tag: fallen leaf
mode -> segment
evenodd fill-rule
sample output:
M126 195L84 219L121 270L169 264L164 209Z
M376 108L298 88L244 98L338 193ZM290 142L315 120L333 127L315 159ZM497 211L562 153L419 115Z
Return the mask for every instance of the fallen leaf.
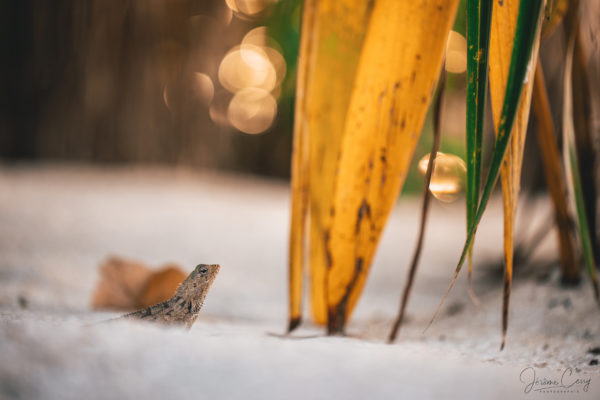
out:
M93 309L131 310L155 304L169 299L173 294L178 286L186 277L185 273L176 265L168 264L155 272L141 262L112 256L100 265L100 278L93 295L91 304Z
M100 280L93 295L92 304L92 309L108 309L127 310L134 309L137 305L137 300L144 285L151 274L150 269L141 263L113 256L109 258L99 267L100 273Z
M147 280L140 294L139 299L138 307L141 308L147 307L170 299L174 294L179 286L187 276L177 265L169 264L159 270L153 273Z

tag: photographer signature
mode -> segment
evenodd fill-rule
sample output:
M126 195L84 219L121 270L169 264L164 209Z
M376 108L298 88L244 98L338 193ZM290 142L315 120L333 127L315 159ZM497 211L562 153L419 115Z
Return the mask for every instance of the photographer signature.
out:
M580 389L587 393L591 383L591 377L584 378L573 376L573 371L570 367L565 369L562 373L559 378L550 378L543 376L537 376L534 367L527 367L522 370L519 377L521 382L525 384L524 391L525 393L536 392L552 392L563 393L570 392L574 393L579 392Z

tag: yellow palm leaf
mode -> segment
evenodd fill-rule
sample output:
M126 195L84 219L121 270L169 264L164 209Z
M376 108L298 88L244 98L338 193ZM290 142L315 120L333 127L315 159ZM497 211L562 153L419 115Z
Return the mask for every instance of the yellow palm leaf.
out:
M329 229L335 174L342 138L345 120L359 57L371 9L368 2L361 0L321 0L319 4L316 17L313 53L311 58L312 68L311 80L308 87L309 99L307 106L307 119L310 147L310 158L309 176L310 240L309 261L311 281L311 299L313 315L317 323L324 324L327 320L325 284L328 261L325 249L325 234Z
M455 16L458 0L380 0L375 3L362 50L344 129L333 200L331 228L325 235L326 252L329 263L327 276L328 332L333 333L342 332L346 321L361 293L370 265L387 218L402 186L430 103L442 63L446 40Z
M504 218L504 242L505 276L503 315L503 344L507 325L508 309L508 304L513 271L514 233L514 224L520 187L520 179L524 147L532 93L539 43L539 28L537 35L521 97L511 137L501 169L501 178L503 198ZM494 123L497 132L499 126L511 58L519 6L519 0L506 0L501 4L495 1L492 16L492 25L490 43L489 70L490 88Z
M325 323L327 318L325 296L327 261L324 244L324 236L329 226L335 174L345 119L359 56L371 8L370 3L363 0L309 0L304 3L302 34L299 59L294 136L294 151L292 165L292 223L290 241L290 329L294 328L299 322L302 309L302 267L303 263L306 213L309 208L309 261L311 281L311 299L313 315L317 323Z

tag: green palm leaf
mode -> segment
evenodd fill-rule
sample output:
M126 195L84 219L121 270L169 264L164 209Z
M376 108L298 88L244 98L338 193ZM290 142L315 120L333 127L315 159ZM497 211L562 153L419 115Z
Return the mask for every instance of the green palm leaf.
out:
M467 7L467 101L467 122L466 149L467 171L466 199L467 207L467 229L473 224L479 200L481 165L481 153L486 94L488 82L488 65L492 8L493 4L492 0L467 0ZM469 249L469 256L468 269L470 282L472 267L472 244ZM469 285L470 294L472 292Z
M453 277L449 286L429 325L434 321L456 280L471 246L478 225L484 212L499 175L501 165L503 161L512 132L512 128L518 108L524 80L526 75L536 35L543 0L524 0L520 2L514 42L505 95L498 131L489 170L480 202L471 225L468 230L468 234L458 263Z

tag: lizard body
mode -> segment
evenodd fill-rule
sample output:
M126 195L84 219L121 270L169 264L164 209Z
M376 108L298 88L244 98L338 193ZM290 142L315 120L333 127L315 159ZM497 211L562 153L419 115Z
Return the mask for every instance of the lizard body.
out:
M156 304L141 310L124 315L122 318L132 318L161 323L169 325L182 325L188 329L193 325L203 304L205 297L219 270L220 266L216 264L209 265L203 264L199 264L185 280L181 284L174 295L170 300Z

